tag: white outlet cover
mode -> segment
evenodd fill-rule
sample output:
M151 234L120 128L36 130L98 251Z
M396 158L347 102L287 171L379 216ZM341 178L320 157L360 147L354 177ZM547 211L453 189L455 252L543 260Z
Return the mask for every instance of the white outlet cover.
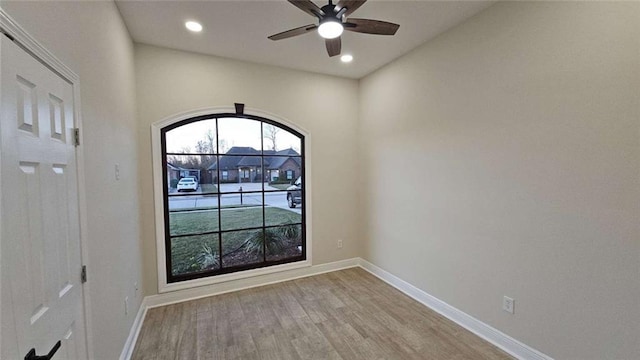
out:
M509 313L514 314L515 306L515 300L509 297L505 296L503 298L503 309L504 311Z

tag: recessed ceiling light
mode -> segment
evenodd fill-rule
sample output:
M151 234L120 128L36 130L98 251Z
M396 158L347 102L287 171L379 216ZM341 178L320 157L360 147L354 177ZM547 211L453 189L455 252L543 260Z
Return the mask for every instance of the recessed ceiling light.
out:
M189 21L185 22L185 27L189 30L193 32L198 32L202 31L203 28L201 24L195 21Z
M353 56L348 54L344 54L346 55L342 55L340 59L341 59L342 62L347 63L351 62L353 60Z

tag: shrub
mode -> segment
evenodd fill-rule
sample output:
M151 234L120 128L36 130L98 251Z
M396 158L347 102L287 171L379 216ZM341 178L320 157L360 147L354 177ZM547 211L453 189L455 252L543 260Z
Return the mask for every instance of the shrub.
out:
M273 253L277 252L283 248L282 238L277 230L271 229L266 229L264 232L262 231L255 232L247 241L245 247L245 251L248 253L262 253L266 241L266 248L268 253Z
M217 193L218 191L217 186L212 184L200 184L201 190L204 192L213 193Z
M211 248L208 244L203 244L203 249L201 253L199 258L201 263L201 269L219 268L219 258L217 252Z
M299 227L296 225L287 225L289 226L284 226L276 229L278 232L280 237L287 240L293 240L298 238L300 234L299 233Z
M277 180L274 180L269 183L271 184L291 184L293 180L281 179L278 178Z

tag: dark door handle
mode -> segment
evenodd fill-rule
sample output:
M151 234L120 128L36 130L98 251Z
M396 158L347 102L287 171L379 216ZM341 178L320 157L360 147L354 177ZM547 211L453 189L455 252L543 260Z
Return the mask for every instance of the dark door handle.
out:
M48 360L52 359L52 358L61 346L61 341L58 341L54 346L49 352L47 355L41 356L36 355L36 353L35 348L32 348L27 354L24 359L25 360Z

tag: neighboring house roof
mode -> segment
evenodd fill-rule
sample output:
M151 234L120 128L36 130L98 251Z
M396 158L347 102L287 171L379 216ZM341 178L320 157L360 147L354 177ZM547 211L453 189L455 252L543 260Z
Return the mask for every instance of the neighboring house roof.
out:
M239 162L238 161L236 167L262 166L262 162L261 157L253 156L245 156L244 158L243 156Z
M200 171L200 169L192 169L179 167L167 162L167 168L171 170L178 171Z
M290 149L281 150L276 152L277 155L282 155L297 156L301 156L292 148L288 148Z
M173 170L180 170L180 168L173 165L169 163L167 163L167 165L168 169Z
M227 151L226 155L233 155L252 154L260 154L260 151L253 149L255 148L249 147L235 147L236 146L233 147Z
M257 156L241 156L244 155L260 155L261 152L250 147L232 147L226 154L220 157L220 170L230 170L237 169L241 167L248 167L261 166L262 159ZM299 167L301 163L300 155L294 149L290 148L278 151L268 150L264 150L264 165L266 169L278 169L285 164L286 160L293 159ZM207 170L217 170L217 163L213 163Z
M269 165L265 164L265 167L270 170L273 169L278 169L282 167L289 159L293 159L293 160L298 166L302 166L301 165L300 157L291 157L277 156L279 157L274 157L270 158Z

